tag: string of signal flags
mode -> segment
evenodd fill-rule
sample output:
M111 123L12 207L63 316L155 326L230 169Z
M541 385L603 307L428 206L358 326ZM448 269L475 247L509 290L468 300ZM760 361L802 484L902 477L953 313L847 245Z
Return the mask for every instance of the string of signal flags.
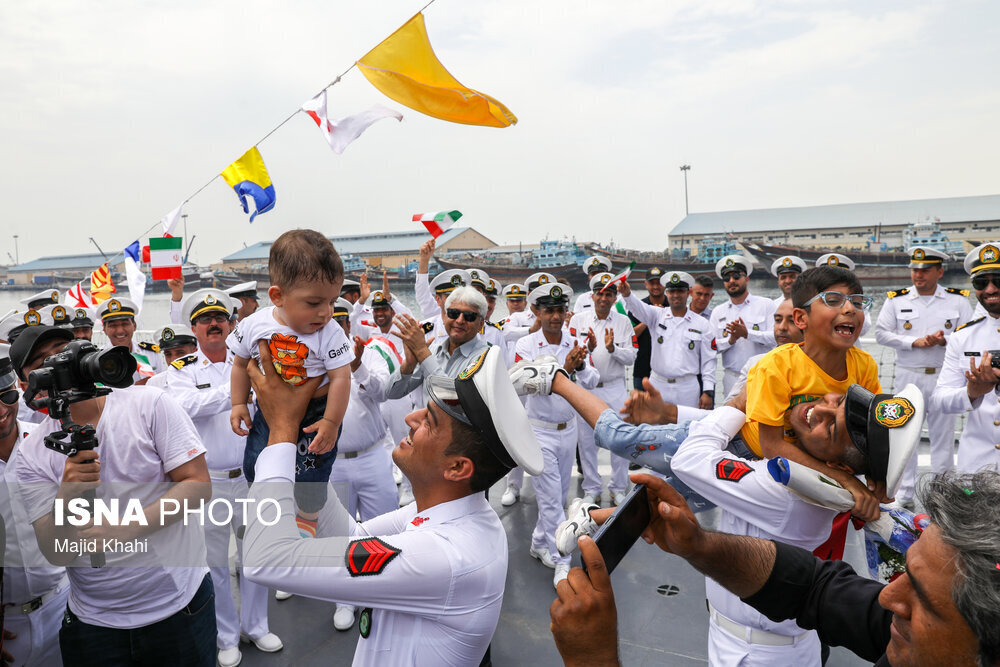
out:
M403 119L402 113L378 104L358 114L335 120L329 118L327 110L327 90L338 83L342 77L356 67L377 90L396 102L418 112L447 122L501 128L516 124L517 118L507 107L493 97L464 85L454 78L436 56L427 34L423 12L436 0L430 0L421 10L268 132L241 156L195 191L140 236L144 238L159 226L163 236L149 239L149 245L140 246L138 239L91 273L89 287L82 281L67 292L65 302L75 308L99 305L118 290L111 279L110 264L124 255L130 297L140 308L144 297L145 275L137 267L142 260L151 263L155 279L178 278L181 274L180 239L173 236L184 205L220 177L232 188L251 224L257 216L273 209L277 201L275 189L258 146L300 112L305 113L317 126L333 152L339 154L375 122L388 118ZM462 215L457 210L413 215L413 221L422 223L436 239Z

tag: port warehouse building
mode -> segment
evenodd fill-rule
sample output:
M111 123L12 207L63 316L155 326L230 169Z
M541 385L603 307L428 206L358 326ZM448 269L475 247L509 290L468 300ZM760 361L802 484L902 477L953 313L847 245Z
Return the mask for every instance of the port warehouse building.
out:
M406 265L410 262L419 259L419 247L430 238L425 230L404 231L357 235L328 237L341 255L355 255L363 258L369 267L391 269ZM473 251L496 247L495 243L470 227L451 227L437 239L435 252L439 254L454 251ZM245 270L267 263L272 242L268 241L254 244L222 258L223 268L227 270Z
M706 237L730 234L741 242L838 250L864 249L867 241L875 235L890 248L903 246L903 230L913 223L934 222L951 241L965 241L966 251L982 242L1000 240L1000 195L864 203L839 204L805 207L697 213L690 213L669 232L669 249L696 254L698 241Z
M88 275L108 260L100 253L71 255L42 257L19 265L8 267L5 283L12 285L56 285L60 282L77 281ZM110 270L124 273L124 261L119 253L117 263L111 265Z

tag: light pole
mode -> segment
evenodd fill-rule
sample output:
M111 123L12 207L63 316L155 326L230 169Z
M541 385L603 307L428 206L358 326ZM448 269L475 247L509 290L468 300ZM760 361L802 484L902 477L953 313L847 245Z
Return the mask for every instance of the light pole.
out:
M13 235L14 242L15 246L15 265L19 265L18 239L18 235Z
M687 176L687 172L691 169L691 165L683 165L679 167L683 173L684 177L685 195L685 212L687 216L689 212L688 207L688 197Z

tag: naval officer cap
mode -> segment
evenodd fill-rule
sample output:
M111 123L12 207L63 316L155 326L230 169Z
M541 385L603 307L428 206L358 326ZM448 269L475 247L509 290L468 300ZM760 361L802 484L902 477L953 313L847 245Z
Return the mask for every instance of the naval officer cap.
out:
M73 318L72 311L65 306L60 304L50 304L38 310L51 325L69 328Z
M371 309L378 308L391 308L391 301L389 296L381 290L372 290L365 303L365 306Z
M92 309L85 307L77 307L72 309L72 318L70 322L70 327L74 329L81 328L93 328L96 316Z
M186 345L192 344L197 345L197 339L189 327L184 324L169 324L156 331L155 338L160 351Z
M356 292L360 294L360 282L355 280L345 278L342 287L341 292L341 296L349 293Z
M964 261L964 268L968 274L974 276L981 273L1000 273L1000 242L989 242L976 247L967 255Z
M0 319L0 341L11 342L11 335L13 330L24 327L24 322L17 310L11 310Z
M647 269L644 277L645 281L659 281L664 271L659 267L652 267Z
M483 437L490 452L507 470L520 466L531 475L539 475L543 469L543 459L540 447L528 420L526 412L512 385L499 348L491 345L454 379L443 376L430 376L426 384L429 397L440 409L453 418L476 429ZM491 485L499 479L488 480Z
M214 313L222 313L229 317L233 306L232 301L227 294L220 290L213 288L204 288L191 293L183 302L181 308L181 316L184 322L193 323L198 316Z
M839 266L848 270L853 271L855 267L855 262L845 255L838 253L826 253L817 258L814 266L818 267L826 265L833 266Z
M232 298L250 298L257 299L257 281L250 281L238 284L225 290L225 293Z
M528 301L530 305L539 307L568 305L570 299L573 295L573 291L570 286L559 283L551 283L537 287L531 291L528 297Z
M346 299L341 297L335 301L331 317L334 318L349 318L354 306Z
M671 271L661 275L660 282L666 289L689 289L694 286L695 280L689 273L681 271Z
M130 318L134 319L138 312L138 308L134 301L126 297L114 297L106 300L97 307L97 316L103 322L121 319Z
M500 292L501 286L496 280L490 278L487 286L485 292L486 296L496 298Z
M948 255L936 249L925 246L918 245L908 248L907 252L909 256L909 268L923 268L942 267L944 262L949 259Z
M603 290L613 277L609 272L601 272L590 277L589 286L591 291L595 292ZM613 290L617 293L617 285L612 285L609 289Z
M860 385L855 384L849 387L845 401L846 425L851 440L868 461L867 477L876 482L886 482L886 495L891 498L897 491L904 469L910 460L919 441L923 421L924 401L923 395L915 385L909 384L896 394L875 394Z
M20 300L20 303L24 304L29 309L33 309L38 310L45 306L59 303L60 297L59 290L47 289Z
M471 277L468 271L457 269L449 269L438 274L431 280L430 285L435 294L442 295L450 294L453 290L461 286L469 285L471 281Z
M770 273L777 278L780 274L792 272L797 273L802 273L807 269L807 265L800 257L791 255L786 255L775 259L770 268Z
M553 274L546 272L538 272L530 275L525 281L525 287L527 292L529 293L539 286L557 282L556 278Z
M608 258L596 255L587 258L583 264L583 270L589 277L595 273L608 272L612 271L612 263Z
M741 254L728 255L722 258L716 263L715 270L716 275L721 279L725 279L728 274L735 272L744 272L748 277L752 272L752 263L750 259Z
M17 383L17 375L14 370L12 363L9 358L9 346L0 343L0 391L5 391L9 389Z
M486 272L480 269L473 268L468 269L469 279L469 284L473 286L478 286L485 291L488 287L490 278Z
M505 298L515 300L527 298L527 291L524 285L519 283L512 283L503 287L502 294Z

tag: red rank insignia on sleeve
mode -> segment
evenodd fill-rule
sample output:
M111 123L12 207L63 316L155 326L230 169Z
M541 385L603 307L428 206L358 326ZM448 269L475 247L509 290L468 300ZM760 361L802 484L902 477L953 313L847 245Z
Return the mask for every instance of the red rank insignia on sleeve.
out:
M721 480L738 482L746 475L753 472L753 468L743 461L730 459L721 459L716 466L716 477Z
M711 344L711 349L717 351L718 348L717 347L716 339L714 338L713 337Z
M402 551L377 538L372 537L355 540L349 543L346 553L346 565L352 577L374 575L380 574L389 562Z
M424 517L422 517L416 516L411 522L412 525L419 527L422 523L427 521L428 519Z

